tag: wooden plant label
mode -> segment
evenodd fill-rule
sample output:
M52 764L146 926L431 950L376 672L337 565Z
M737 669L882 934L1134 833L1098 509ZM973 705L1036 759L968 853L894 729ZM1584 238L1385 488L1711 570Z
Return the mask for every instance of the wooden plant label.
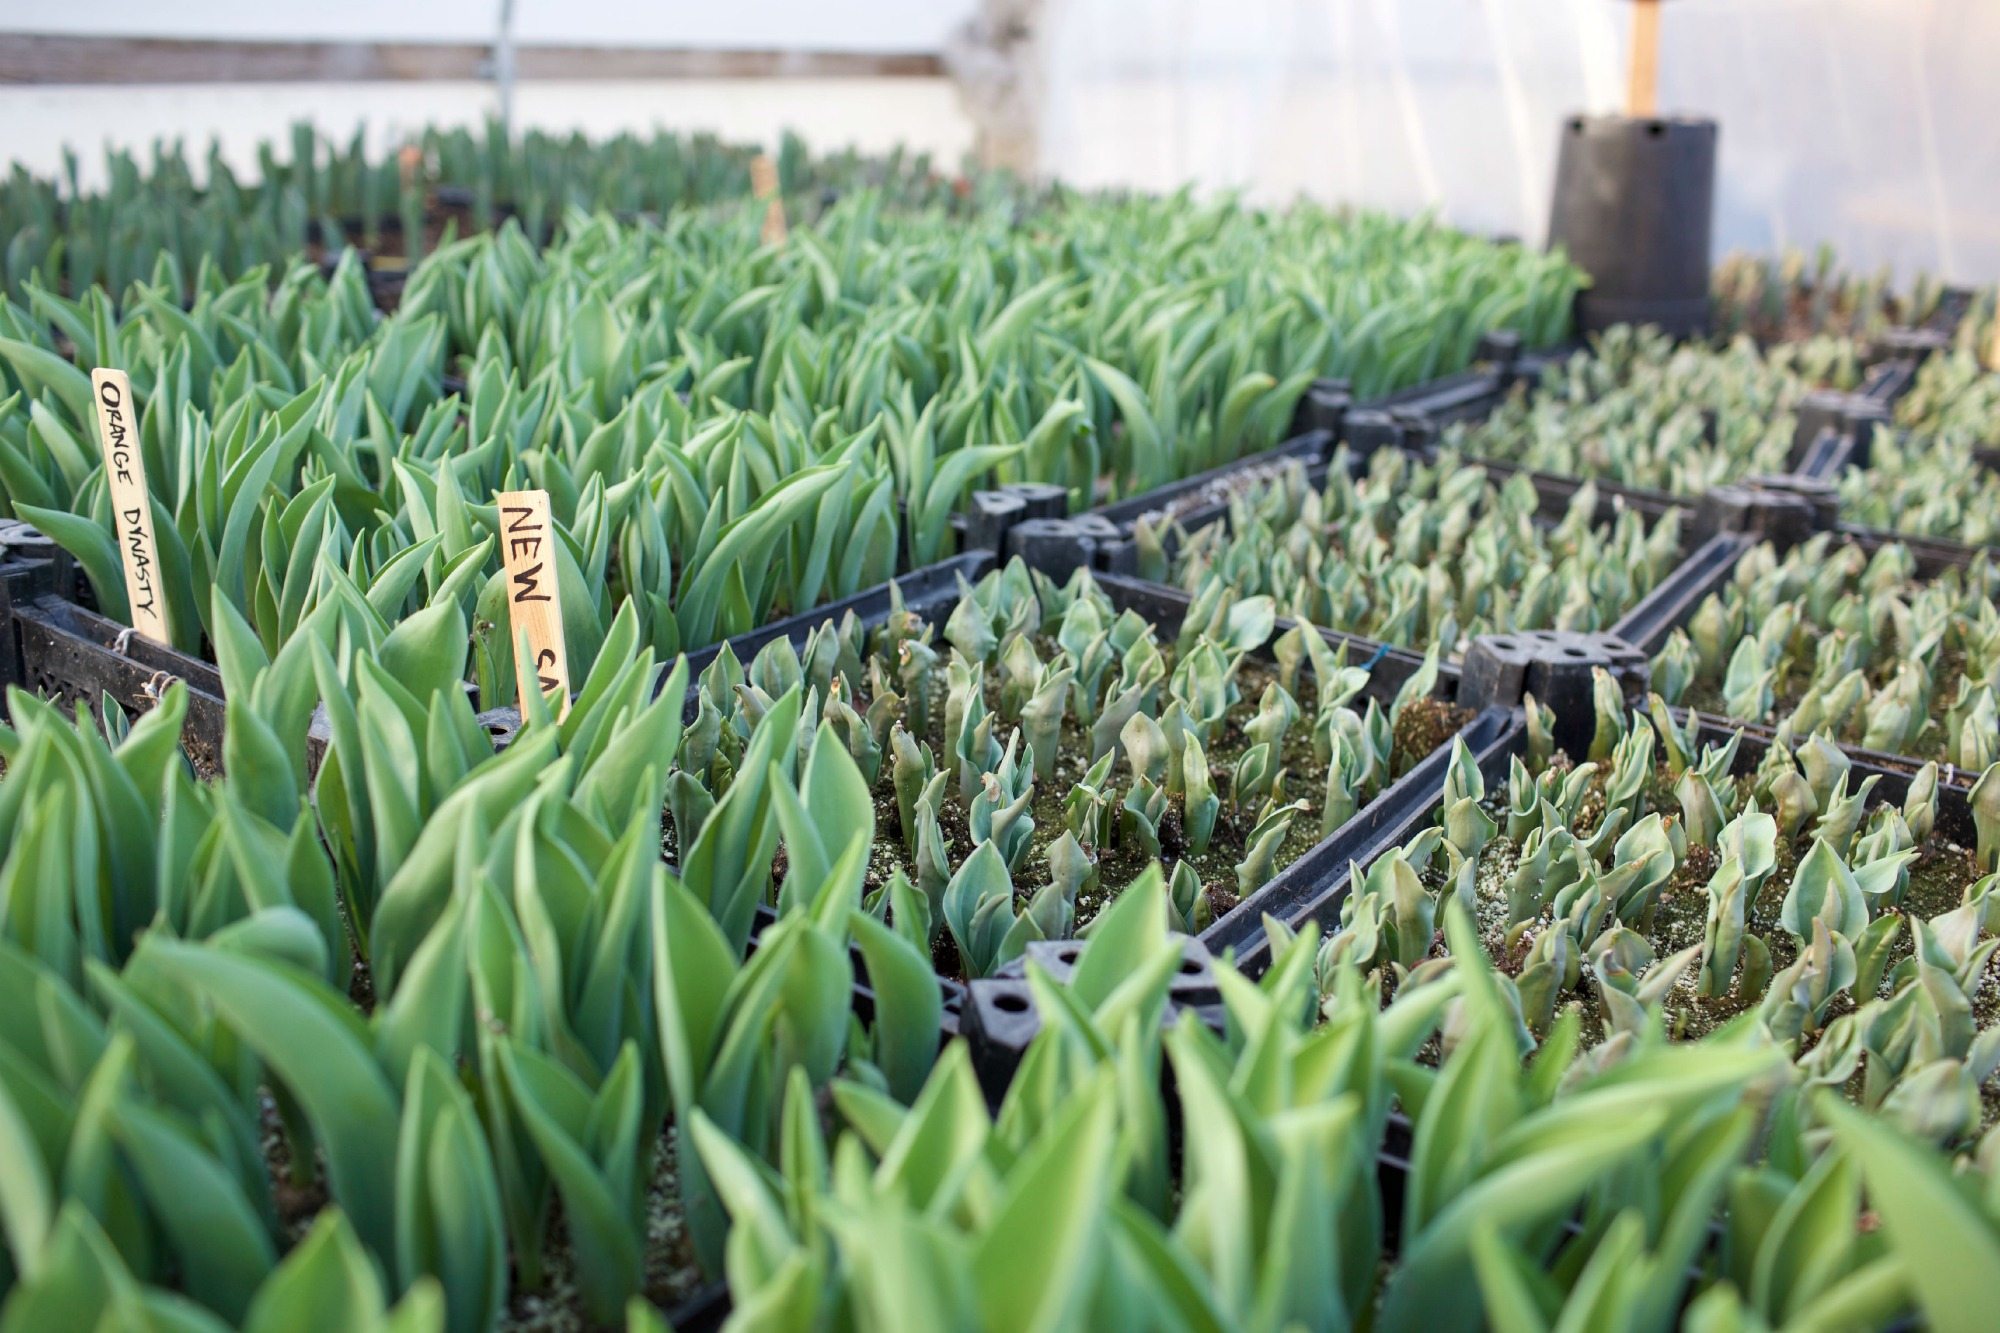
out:
M92 371L92 384L103 449L116 538L123 565L132 626L141 635L163 646L172 646L161 595L157 544L150 505L150 498L138 436L138 419L128 376L120 369L98 368Z
M1628 115L1633 118L1653 117L1657 112L1658 50L1660 30L1659 0L1635 0L1628 85Z
M768 201L761 236L765 244L781 244L787 239L788 230L779 189L779 181L776 163L768 154L757 154L750 164L753 197Z
M498 495L503 559L506 573L509 627L516 658L517 687L524 716L531 691L556 691L555 714L560 719L571 705L561 600L548 495L544 490L502 492ZM529 649L524 657L519 641L525 632Z

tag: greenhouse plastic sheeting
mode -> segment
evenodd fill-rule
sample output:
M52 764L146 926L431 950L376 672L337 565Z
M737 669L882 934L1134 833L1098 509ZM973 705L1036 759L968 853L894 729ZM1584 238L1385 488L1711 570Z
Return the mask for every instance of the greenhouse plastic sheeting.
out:
M1574 110L1618 111L1624 94L1630 4L1612 0L1047 0L1040 155L1043 169L1081 183L1167 188L1189 180L1275 202L1299 194L1407 211L1433 206L1461 226L1543 241L1560 120ZM1714 117L1722 125L1716 252L1835 245L1846 264L1982 282L2000 277L2000 0L1674 0L1662 7L1660 109Z

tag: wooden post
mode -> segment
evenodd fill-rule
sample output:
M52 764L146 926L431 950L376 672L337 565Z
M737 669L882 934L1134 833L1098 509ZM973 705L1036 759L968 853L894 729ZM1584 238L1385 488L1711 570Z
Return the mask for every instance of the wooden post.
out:
M136 632L163 646L172 646L158 575L158 550L151 511L151 501L138 434L139 422L128 376L121 369L95 368L91 378L99 425L116 538L124 570L131 623Z
M768 201L762 229L762 239L765 244L782 244L787 239L788 231L783 206L776 163L768 154L759 154L752 160L750 168L753 195L756 199Z
M518 692L524 717L531 692L555 692L554 713L561 719L571 703L560 589L553 549L556 540L546 490L499 492L500 535L508 589L507 606L515 660ZM524 652L522 641L524 633L528 642Z
M1627 114L1635 119L1657 115L1658 48L1659 38L1659 0L1634 0L1630 67L1629 72Z

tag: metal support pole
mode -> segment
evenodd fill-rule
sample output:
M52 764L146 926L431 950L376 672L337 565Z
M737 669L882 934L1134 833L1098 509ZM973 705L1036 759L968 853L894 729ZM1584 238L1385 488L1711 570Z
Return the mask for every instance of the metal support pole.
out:
M515 51L512 27L515 0L500 0L498 29L494 51L493 70L498 99L498 117L504 138L512 141L514 89L516 73Z

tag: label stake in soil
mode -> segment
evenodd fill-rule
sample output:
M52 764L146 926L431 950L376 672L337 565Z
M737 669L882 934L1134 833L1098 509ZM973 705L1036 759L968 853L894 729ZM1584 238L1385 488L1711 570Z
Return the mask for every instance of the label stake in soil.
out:
M141 635L163 646L172 646L158 578L158 550L150 507L151 502L138 435L138 421L129 378L121 369L99 368L92 371L92 386L102 442L116 538L122 560L133 628Z
M767 154L759 154L753 158L750 168L753 195L756 199L768 201L761 234L764 244L782 244L787 238L788 232L779 185L778 171L774 159Z
M560 719L571 702L559 581L552 547L555 540L546 490L501 492L497 498L500 514L502 548L508 591L509 632L514 642L517 684L523 715L527 712L526 701L532 691L556 691L555 714ZM524 634L528 643L525 653L521 643Z

